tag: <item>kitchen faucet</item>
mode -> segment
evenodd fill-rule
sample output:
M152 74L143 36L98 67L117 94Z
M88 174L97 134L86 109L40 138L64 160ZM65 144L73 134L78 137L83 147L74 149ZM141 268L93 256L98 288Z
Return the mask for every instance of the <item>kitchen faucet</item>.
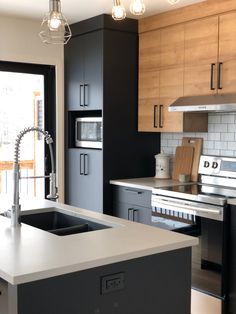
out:
M13 228L20 225L19 219L20 215L21 206L19 202L19 180L25 178L29 179L30 178L49 178L50 182L50 191L48 196L47 194L47 199L56 200L58 197L56 185L56 176L54 162L53 151L52 146L53 140L50 134L46 131L45 131L38 127L28 127L21 131L17 136L15 143L14 157L13 170L13 204L11 210L8 211L7 216L11 215L11 224ZM30 133L28 132L35 131L43 134L46 142L49 146L50 155L51 163L51 174L42 176L20 177L20 167L19 163L20 147L21 141L25 134Z

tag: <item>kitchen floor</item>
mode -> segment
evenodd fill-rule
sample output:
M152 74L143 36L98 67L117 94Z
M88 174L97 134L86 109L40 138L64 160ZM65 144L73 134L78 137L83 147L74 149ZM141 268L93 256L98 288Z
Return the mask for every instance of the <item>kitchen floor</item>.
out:
M192 290L192 297L191 314L220 314L221 312L221 302L215 298L212 297L204 294L195 290Z

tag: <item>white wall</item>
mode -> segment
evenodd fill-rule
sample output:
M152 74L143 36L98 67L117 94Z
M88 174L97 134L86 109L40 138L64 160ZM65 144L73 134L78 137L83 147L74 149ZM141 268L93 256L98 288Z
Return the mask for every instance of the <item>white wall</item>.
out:
M181 145L182 137L203 137L203 154L215 155L224 156L236 157L236 113L208 113L208 133L161 133L161 149L166 153L174 155L175 153L176 146Z
M61 169L58 172L58 184L60 199L61 203L64 199L64 47L60 45L47 45L42 43L38 35L40 28L40 21L21 19L17 18L0 16L0 61L10 61L41 64L55 65L56 69L56 117L57 125L56 129L57 139L57 149L56 153L57 169Z

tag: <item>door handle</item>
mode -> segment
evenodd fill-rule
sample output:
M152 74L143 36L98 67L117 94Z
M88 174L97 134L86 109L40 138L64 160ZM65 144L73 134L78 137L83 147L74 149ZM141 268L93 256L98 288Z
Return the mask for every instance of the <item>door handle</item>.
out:
M157 107L159 106L155 105L154 106L154 128L157 128L156 121Z
M88 165L88 154L84 154L84 175L88 175L89 174Z
M215 63L211 63L210 79L210 88L211 90L215 90L214 81L214 73Z
M84 163L84 154L80 154L80 175L84 175L84 164L82 164L82 161Z
M89 84L84 84L84 106L89 106Z
M222 79L221 75L222 73L222 69L223 63L221 62L219 62L218 67L218 89L223 89L222 83Z
M84 98L84 85L82 84L80 84L80 106L83 107L84 107L84 100L83 102Z
M137 195L144 193L141 191L137 191L129 189L125 189L125 193L126 192L134 194L139 194Z
M163 110L163 105L159 105L159 128L163 128L163 126L162 122L163 120L162 121Z
M133 221L139 222L138 221L138 209L133 209ZM136 220L135 218L136 215Z

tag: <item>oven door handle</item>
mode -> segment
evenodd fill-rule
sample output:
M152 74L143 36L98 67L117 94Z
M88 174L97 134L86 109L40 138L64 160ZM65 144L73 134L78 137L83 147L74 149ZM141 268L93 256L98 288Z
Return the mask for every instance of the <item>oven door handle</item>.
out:
M221 210L219 209L209 209L211 210L204 208L196 207L184 204L180 204L172 203L168 201L158 200L157 204L155 205L154 203L154 207L166 207L164 206L170 207L166 209L169 209L180 212L186 212L183 210L188 210L188 214L189 213L193 215L196 215L201 212L210 214L221 215Z

